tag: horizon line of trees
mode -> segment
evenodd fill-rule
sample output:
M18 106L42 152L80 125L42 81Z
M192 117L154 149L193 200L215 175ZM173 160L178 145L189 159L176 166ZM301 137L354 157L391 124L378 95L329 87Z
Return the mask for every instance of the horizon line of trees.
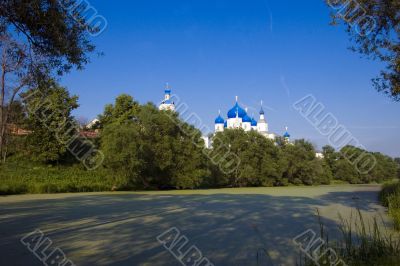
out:
M389 181L399 177L400 158L394 159L381 153L369 152L357 147L347 146L338 151L330 146L323 147L323 159L316 157L316 148L309 142L302 139L287 145L281 138L273 142L254 131L246 132L239 129L220 132L213 137L213 149L206 149L201 132L193 126L182 121L177 113L168 111L160 111L153 103L140 104L129 95L124 94L117 97L114 104L106 105L103 113L99 117L99 137L93 140L93 144L104 153L105 159L101 167L115 172L117 189L189 188L216 187L277 186L330 184L334 179L353 184ZM60 134L60 130L71 130L67 128L58 129L59 125L74 120L71 114L72 110L78 107L76 96L70 96L66 89L53 82L37 88L45 93L52 104L48 104L45 111L40 112L41 115L52 114L52 109L57 110L57 115L43 121L40 116L33 116L26 110L33 104L43 101L43 99L32 99L26 102L17 102L13 108L12 122L32 132L24 137L12 136L11 141L14 147L10 151L10 156L19 154L46 164L69 165L79 163L69 153L67 148L54 134ZM373 155L377 162L376 166L368 173L360 173L346 155L364 153ZM224 162L226 154L232 154L238 159L227 167L221 167L221 162Z

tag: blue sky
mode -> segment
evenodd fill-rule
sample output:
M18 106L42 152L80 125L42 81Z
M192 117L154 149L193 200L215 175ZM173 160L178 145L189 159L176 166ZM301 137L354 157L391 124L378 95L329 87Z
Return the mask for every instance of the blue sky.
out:
M348 50L350 43L342 27L330 27L329 8L320 0L301 1L257 0L211 0L193 1L183 0L109 1L91 0L90 2L108 22L108 28L99 36L92 39L103 56L92 56L92 62L82 71L74 71L62 78L61 83L80 98L80 108L74 113L78 117L94 118L103 111L104 105L112 102L120 93L128 93L142 103L150 101L157 103L163 98L164 83L169 82L175 94L190 107L190 111L199 115L203 122L211 128L220 108L224 115L234 105L235 95L239 96L240 103L258 112L260 99L264 101L267 119L272 132L283 134L286 124L293 138L306 138L319 147L327 143L327 139L294 110L293 103L308 94L313 94L368 150L379 151L394 156L400 156L400 103L395 103L373 89L371 81L383 67L380 63L366 59Z

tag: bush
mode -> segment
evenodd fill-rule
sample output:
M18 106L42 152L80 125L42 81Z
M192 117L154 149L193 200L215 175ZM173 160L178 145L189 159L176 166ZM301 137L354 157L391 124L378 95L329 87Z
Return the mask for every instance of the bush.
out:
M389 215L393 218L394 224L394 226L396 230L400 230L400 183L396 181L396 183L385 184L380 194L380 199L384 206L388 207L389 213Z
M39 163L31 162L20 158L17 160L10 160L5 164L0 166L0 195L22 194L29 193L33 194L44 193L56 193L79 192L91 192L110 191L115 187L119 188L121 185L111 172L106 169L100 169L93 171L88 171L80 165L67 166L51 166Z

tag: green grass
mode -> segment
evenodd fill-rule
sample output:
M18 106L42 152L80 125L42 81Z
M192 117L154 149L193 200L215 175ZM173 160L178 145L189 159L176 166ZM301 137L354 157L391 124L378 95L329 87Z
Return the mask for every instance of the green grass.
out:
M117 178L111 172L104 169L100 169L93 171L88 171L80 165L64 166L52 166L31 162L21 159L15 159L0 166L0 195L22 194L55 193L80 192L91 192L110 191L114 188L117 188L119 183Z
M400 240L398 235L393 231L380 224L377 217L372 220L369 224L358 209L356 215L352 215L349 219L340 218L339 229L341 233L339 239L335 241L331 241L326 233L326 229L318 213L320 228L320 236L324 241L324 245L314 253L314 258L318 258L319 265L329 265L330 258L335 255L347 265L352 265L357 266L368 265L397 266L400 261ZM315 262L303 254L301 254L299 264L307 266L315 265ZM335 265L343 265L341 262Z
M400 182L396 182L384 185L382 192L380 194L380 199L384 205L384 206L388 207L389 213L389 214L393 219L395 229L400 231Z

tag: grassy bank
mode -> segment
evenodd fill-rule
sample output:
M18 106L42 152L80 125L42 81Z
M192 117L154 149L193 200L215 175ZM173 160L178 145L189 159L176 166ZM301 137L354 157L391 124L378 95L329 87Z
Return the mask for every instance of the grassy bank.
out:
M375 218L369 222L365 219L359 210L348 219L342 217L339 226L341 234L338 240L332 241L327 234L325 226L319 218L320 228L319 238L324 241L319 242L320 246L316 245L312 245L310 249L307 253L301 252L300 261L299 265L305 266L320 265L346 265L353 266L369 265L374 266L378 265L383 266L393 266L398 265L400 258L400 240L398 235L393 233L394 231L382 225L379 218Z
M64 166L52 166L26 161L14 160L0 166L0 195L23 194L29 193L33 194L44 193L86 192L92 192L109 191L116 186L118 180L113 175L110 171L103 169L92 171L88 171L80 165Z
M393 218L394 224L395 229L400 231L400 182L394 182L396 183L392 183L384 185L383 189L380 195L380 198L384 206L388 207L389 213L389 215Z

